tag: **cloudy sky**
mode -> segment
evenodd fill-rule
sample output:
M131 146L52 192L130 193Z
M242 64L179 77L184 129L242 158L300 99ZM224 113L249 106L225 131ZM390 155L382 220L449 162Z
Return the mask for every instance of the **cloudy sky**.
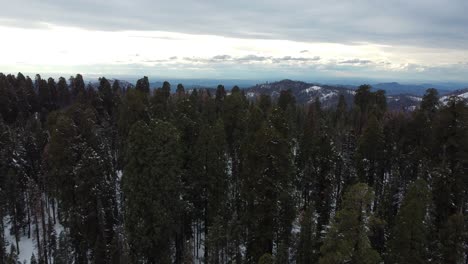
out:
M106 1L86 0L0 0L0 72L57 73L64 75L78 73L100 75L150 76L172 78L271 79L291 78L304 80L333 79L367 79L415 82L433 81L448 82L468 82L468 0L327 0L271 0L265 1L233 0L110 0Z

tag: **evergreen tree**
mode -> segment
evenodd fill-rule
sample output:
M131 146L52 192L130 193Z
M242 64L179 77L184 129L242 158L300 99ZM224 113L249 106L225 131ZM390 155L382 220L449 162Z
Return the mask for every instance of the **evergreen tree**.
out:
M64 107L69 105L70 103L70 92L65 78L61 77L60 77L58 82L57 85L57 89L58 103L60 107Z
M440 254L439 258L438 263L442 263L455 264L465 263L467 257L465 255L467 235L465 228L465 223L464 214L458 213L448 217L446 224L442 228L439 233L439 242L440 240L439 250Z
M392 238L389 242L390 263L429 263L429 225L428 212L430 200L430 192L427 184L423 179L419 179L412 183L409 187L397 216L396 224L393 230Z
M100 79L99 77L99 85L98 89L100 97L102 101L103 106L108 115L112 115L112 113L114 109L114 97L112 88L110 83L105 77L101 77Z
M247 202L247 210L244 221L246 221L249 229L249 235L247 243L247 263L256 263L263 254L268 253L273 254L273 244L276 243L281 250L278 251L278 261L283 262L288 259L287 254L281 246L288 245L292 221L291 216L295 214L289 190L292 184L291 178L293 171L290 146L285 138L273 127L265 123L263 123L253 137L248 151L243 162L243 191L245 199Z
M375 116L371 116L368 124L360 140L357 152L357 165L356 165L360 181L365 182L371 186L377 184L381 184L377 187L381 188L383 177L382 165L384 145L384 135L381 127Z
M143 78L138 80L135 87L136 90L144 94L148 94L150 93L150 89L148 77L144 76Z
M200 211L202 215L202 219L204 223L204 236L211 240L211 245L205 244L205 252L204 261L209 264L212 257L215 264L219 254L215 249L220 247L223 238L223 234L218 234L218 238L210 233L213 225L218 217L223 220L227 220L227 206L226 208L228 189L227 166L227 149L222 120L218 120L211 128L208 124L206 128L202 129L194 150L195 159L194 164L196 165L193 175L194 177L192 181L195 185L192 190L196 192L192 195L196 196L195 203L195 210Z
M128 241L133 262L158 263L171 263L171 239L176 230L179 223L179 212L176 208L182 208L180 198L180 146L178 133L175 127L166 122L154 120L148 125L141 121L137 122L130 131L126 156L126 164L123 177L123 189L125 196L125 224L128 235Z
M318 258L318 253L319 253L316 249L317 242L316 231L316 220L314 216L314 209L311 205L305 210L303 210L300 216L302 218L300 223L301 227L299 240L297 252L297 264L309 264L316 263Z
M70 77L71 94L71 98L74 100L81 96L85 96L86 92L85 85L83 78L84 77L80 74L78 74L74 77Z
M337 263L380 263L380 258L379 253L372 248L369 238L371 226L376 221L370 209L373 198L373 192L371 188L361 182L350 187L343 197L342 207L337 213L330 229L327 233L323 246L321 248L320 264Z

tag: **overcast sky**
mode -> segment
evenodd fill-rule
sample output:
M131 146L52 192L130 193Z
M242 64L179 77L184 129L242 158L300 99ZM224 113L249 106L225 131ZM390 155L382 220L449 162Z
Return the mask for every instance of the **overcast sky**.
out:
M78 73L100 75L145 75L168 78L275 79L290 78L306 80L359 78L413 82L436 81L468 82L468 0L407 0L403 1L353 0L340 1L290 0L277 1L229 0L168 1L152 0L110 0L106 1L86 0L0 0L0 72L50 73L73 74Z

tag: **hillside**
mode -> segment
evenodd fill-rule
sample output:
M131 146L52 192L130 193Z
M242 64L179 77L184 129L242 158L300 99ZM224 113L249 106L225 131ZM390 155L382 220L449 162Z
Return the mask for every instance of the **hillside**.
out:
M291 90L296 99L297 103L302 104L306 104L313 103L317 98L321 101L322 106L326 108L336 106L340 95L344 96L348 106L352 105L356 88L347 87L324 85L313 83L308 83L300 81L286 80L281 81L261 84L256 85L245 90L248 98L254 99L261 94L267 94L274 98L278 98L282 90ZM374 87L373 85L373 90L382 89L386 91L387 104L390 110L395 110L412 111L418 106L422 99L422 95L413 94L414 88L418 87L417 93L424 94L421 90L425 86L403 86L396 83L388 83L387 85L381 84ZM458 96L468 100L468 89L463 89L450 92L446 90L439 91L439 94L444 95L439 99L443 102L451 96ZM399 90L394 90L395 86L399 86ZM400 93L395 92L400 90Z

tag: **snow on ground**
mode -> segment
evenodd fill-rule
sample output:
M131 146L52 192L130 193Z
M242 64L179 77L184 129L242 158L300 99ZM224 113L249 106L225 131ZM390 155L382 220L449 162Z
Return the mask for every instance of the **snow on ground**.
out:
M443 104L446 105L448 101L451 96L450 95L446 96L448 95L440 97L439 101ZM468 92L460 94L457 95L453 95L455 96L463 99L468 99Z
M414 96L409 96L409 100L410 98L411 100L419 102L423 100L421 99L423 98Z
M416 106L412 105L414 106L409 106L408 105L407 110L411 111L415 111L416 110Z
M194 264L202 264L204 260L204 253L205 235L200 224L194 223L192 225L194 236L191 240L191 244L193 251L193 256ZM199 233L199 236L195 235Z
M311 87L310 87L302 91L302 93L309 93L315 91L321 90L323 88L319 86L313 86Z
M253 98L256 96L254 92L248 92L247 95L248 96L246 97Z
M30 263L31 255L34 253L37 259L38 254L37 251L37 245L35 237L33 231L35 227L32 224L31 229L31 237L29 238L27 237L27 233L23 233L23 230L20 230L20 235L18 243L19 247L18 262L29 264ZM14 234L11 234L10 231L12 225L9 217L5 217L3 220L4 228L4 236L6 243L5 248L9 254L11 245L14 245L16 248L16 242ZM59 219L56 217L56 223L54 226L55 233L57 238L58 238L61 232L64 231L64 227L59 223ZM50 205L50 215L52 215L52 209ZM42 225L40 225L40 231L42 235Z
M329 93L321 96L320 101L324 101L332 97L337 96L337 93L334 91L332 91Z
M36 243L33 239L33 235L31 233L31 238L28 238L26 233L25 235L21 234L18 244L19 248L18 260L22 263L29 263L33 252L37 257ZM6 243L5 249L9 252L12 244L16 247L16 242L14 234L10 234L11 224L9 218L5 216L4 220L4 235Z

